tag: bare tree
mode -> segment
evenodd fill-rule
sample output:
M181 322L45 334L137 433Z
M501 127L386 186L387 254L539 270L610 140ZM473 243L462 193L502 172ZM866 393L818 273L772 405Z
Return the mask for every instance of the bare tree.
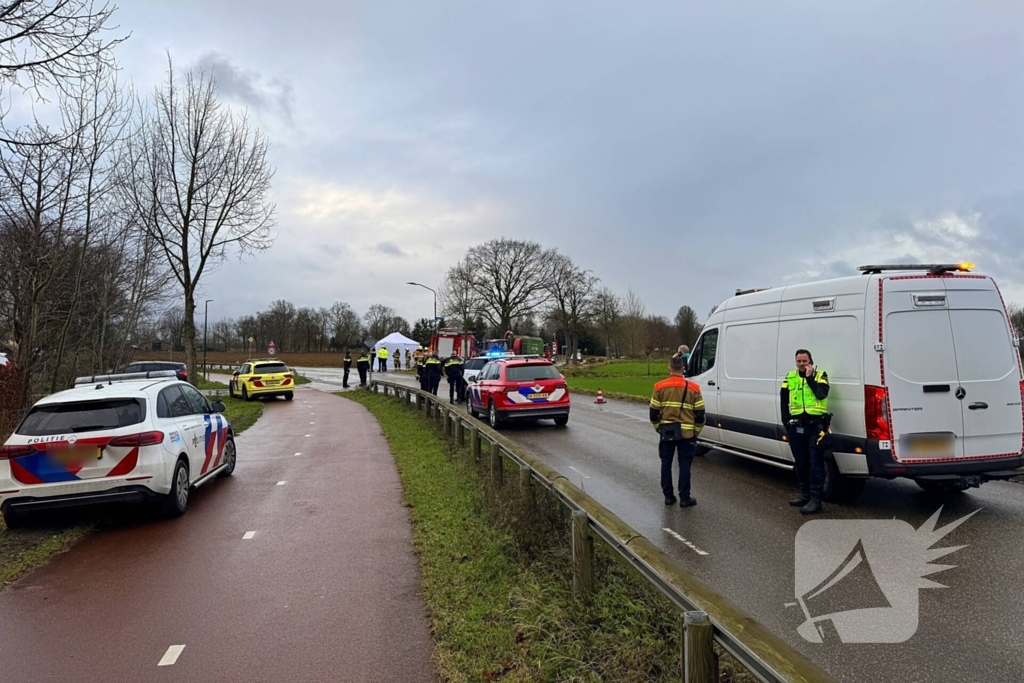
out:
M108 33L115 28L109 25L116 6L91 0L8 0L0 5L0 82L4 86L18 86L33 90L39 96L43 87L62 88L77 79L91 76L101 69L113 66L112 49L126 38L107 38Z
M620 327L620 332L622 339L622 343L628 357L637 357L645 351L647 336L646 308L639 295L630 288L623 301L623 312Z
M375 304L370 306L364 318L367 334L375 340L378 340L395 331L407 335L411 333L408 322L396 313L393 308L380 304Z
M619 299L609 288L605 287L597 291L594 296L593 311L593 321L604 337L607 349L613 349L616 340L622 315L622 307Z
M1018 339L1024 341L1024 307L1018 304L1011 302L1008 306L1008 311L1012 328Z
M467 269L466 261L464 261L450 267L440 288L439 296L441 305L441 314L462 330L470 330L473 326L475 319L480 316L481 300L472 283L472 275Z
M689 305L683 305L678 310L674 320L679 342L692 348L700 334L702 328L698 321L696 312Z
M246 116L235 114L219 102L215 81L205 73L186 73L182 84L169 61L167 82L155 92L150 106L142 108L136 128L120 167L125 171L121 186L143 229L158 243L184 296L185 340L189 376L196 379L195 294L204 274L216 268L233 251L252 253L267 249L272 243L275 208L268 199L273 173L267 162L268 142L261 132L251 126Z
M591 316L594 292L598 280L590 271L579 268L568 256L554 252L549 256L551 269L548 288L552 304L551 315L561 329L565 337L568 358L574 363L580 337Z
M346 350L358 347L361 343L363 338L360 318L347 303L336 302L330 307L333 340L333 344L337 349Z
M550 280L550 268L548 255L538 243L501 238L471 248L461 264L459 271L478 299L480 313L493 329L502 334L510 328L514 320L538 311L549 301L547 288Z

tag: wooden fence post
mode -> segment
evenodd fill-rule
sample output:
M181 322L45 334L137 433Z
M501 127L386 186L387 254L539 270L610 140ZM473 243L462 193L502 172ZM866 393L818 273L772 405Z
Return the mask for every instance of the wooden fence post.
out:
M683 614L682 652L684 679L684 683L718 683L718 676L719 672L718 659L713 646L713 626L706 613L699 611L690 611Z
M572 541L574 580L574 591L577 597L584 602L589 602L593 591L593 540L589 533L588 514L582 510L573 510L572 515Z
M526 465L520 465L519 474L519 485L522 503L528 508L532 507L533 503L532 469Z
M444 423L443 428L443 433L446 438L450 437L452 435L452 431L451 414L452 412L450 408L443 408L443 419Z
M480 429L475 425L471 427L471 453L475 461L479 460L481 447L480 436Z
M456 435L456 439L459 446L465 446L465 441L464 424L460 415L456 415L455 431Z
M503 473L504 469L500 451L500 445L496 442L492 442L490 452L490 470L492 483L497 486L501 486L503 482Z

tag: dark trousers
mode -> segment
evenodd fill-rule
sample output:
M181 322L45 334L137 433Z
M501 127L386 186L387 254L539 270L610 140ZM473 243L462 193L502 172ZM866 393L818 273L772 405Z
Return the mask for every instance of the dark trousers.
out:
M359 365L357 368L360 379L360 386L366 386L367 382L368 366L364 365Z
M788 439L795 462L795 467L800 486L802 492L814 496L822 496L825 477L824 448L824 441L819 443L821 428L820 424L809 421L798 426L787 425Z
M345 367L343 373L343 387L348 388L348 384L350 372L350 368Z
M674 498L672 472L673 462L678 451L679 463L678 490L680 499L684 500L690 496L691 488L691 467L695 452L696 439L687 439L676 441L659 441L659 454L661 461L661 486L666 499Z
M457 377L456 382L457 402L461 403L465 402L466 398L466 393L467 383L464 377L461 375Z
M428 391L434 395L437 395L440 382L441 378L440 374L433 375L428 373L427 379L428 387Z
M387 368L387 359L385 358L380 358L378 359L379 365L379 370L383 372L386 372Z

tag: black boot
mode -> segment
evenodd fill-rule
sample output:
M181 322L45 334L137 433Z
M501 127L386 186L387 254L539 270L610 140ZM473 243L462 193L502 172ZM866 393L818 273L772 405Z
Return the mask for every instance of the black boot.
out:
M665 497L665 504L666 506L670 506L675 505L677 501L676 497L674 495Z
M809 489L801 489L797 496L793 498L789 501L789 505L795 507L802 507L808 503L812 497Z
M679 506L683 508L691 507L696 505L696 500L692 496L688 495L680 499Z
M821 500L820 495L812 494L807 504L800 508L800 512L805 515L821 513L824 509Z

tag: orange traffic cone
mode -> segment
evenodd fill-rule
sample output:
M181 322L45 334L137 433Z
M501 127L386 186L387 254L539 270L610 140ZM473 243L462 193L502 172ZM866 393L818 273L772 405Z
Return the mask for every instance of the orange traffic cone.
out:
M601 388L599 387L597 395L597 397L594 402L597 404L602 404L606 403Z

